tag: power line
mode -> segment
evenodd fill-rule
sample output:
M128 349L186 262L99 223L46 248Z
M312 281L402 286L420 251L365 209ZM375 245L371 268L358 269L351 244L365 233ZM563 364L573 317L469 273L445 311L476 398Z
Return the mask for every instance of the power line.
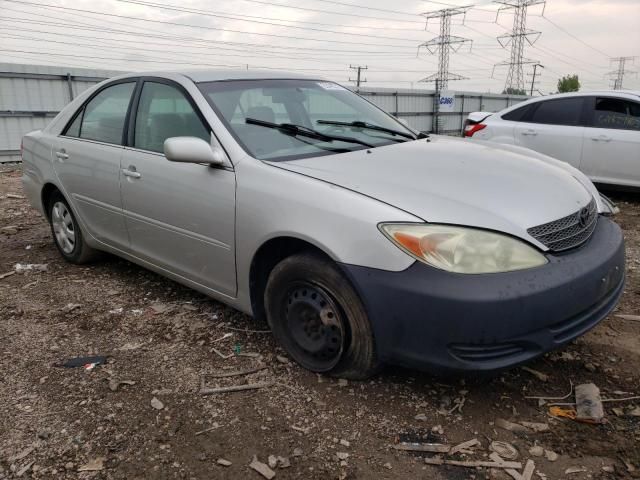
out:
M567 30L551 20L546 16L543 15L542 18L555 27L566 34L574 39L579 42L593 50L606 57L610 57L610 55L595 47L589 44L583 40L571 33Z
M203 30L211 30L252 35L295 40L299 40L350 45L371 46L383 46L389 48L406 48L405 46L389 44L381 44L357 42L352 42L340 40L314 38L308 37L302 37L255 32L249 32L240 30L218 27L210 27L199 25L142 18L88 10L74 8L48 4L37 4L22 0L4 0L8 2L38 6L44 6L69 11L89 13L109 17L126 19L158 24L192 28Z

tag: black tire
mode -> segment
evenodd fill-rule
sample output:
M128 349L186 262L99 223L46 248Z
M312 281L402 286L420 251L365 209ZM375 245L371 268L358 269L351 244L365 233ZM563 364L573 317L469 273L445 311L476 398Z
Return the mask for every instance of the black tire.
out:
M271 272L266 287L264 296L267 319L277 341L296 362L311 371L330 374L337 377L359 380L368 378L378 371L379 363L376 353L374 336L363 304L350 283L331 260L314 253L300 253L282 260Z
M56 192L51 195L47 206L52 236L57 249L65 260L71 263L78 264L85 264L94 260L99 256L99 252L88 245L85 240L83 233L72 210L63 195L58 192ZM66 234L67 241L62 240L56 229L62 228L60 221L63 221L68 228L68 232L73 232L73 241L69 241L70 235Z

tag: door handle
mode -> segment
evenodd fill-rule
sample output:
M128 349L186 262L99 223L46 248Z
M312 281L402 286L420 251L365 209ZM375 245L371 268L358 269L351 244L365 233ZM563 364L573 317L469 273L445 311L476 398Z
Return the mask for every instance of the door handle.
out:
M528 130L521 132L521 135L528 136L536 136L537 134L538 133L534 130Z
M65 160L69 158L69 156L64 149L59 150L61 151L56 151L55 154L59 161L60 160Z
M604 135L598 135L600 136L590 138L594 141L599 141L608 142L612 140L612 138L608 136Z
M137 172L135 166L129 166L128 168L124 169L122 169L122 174L125 176L132 178L137 179L141 178L141 173Z

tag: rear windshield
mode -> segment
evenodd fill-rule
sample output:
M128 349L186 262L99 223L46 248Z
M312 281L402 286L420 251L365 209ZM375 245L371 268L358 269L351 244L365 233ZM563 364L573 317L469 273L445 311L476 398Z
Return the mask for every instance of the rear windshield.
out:
M228 128L242 147L255 158L272 161L293 159L359 150L368 147L357 143L338 140L328 141L301 135L294 135L281 130L254 124L251 120L272 124L292 124L331 136L338 136L358 140L375 147L408 140L405 135L413 136L412 132L394 118L347 89L333 82L306 80L247 80L204 82L197 85L216 112L225 122ZM373 129L331 124L333 122L345 123L360 122L402 132L405 137Z

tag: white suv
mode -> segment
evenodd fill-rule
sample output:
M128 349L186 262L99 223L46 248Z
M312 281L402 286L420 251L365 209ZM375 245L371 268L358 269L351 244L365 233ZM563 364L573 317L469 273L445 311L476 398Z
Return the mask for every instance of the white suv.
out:
M640 188L640 91L604 91L561 94L532 99L496 113L476 112L469 115L465 129L464 136L469 138L522 146L566 162L582 171L594 182Z

